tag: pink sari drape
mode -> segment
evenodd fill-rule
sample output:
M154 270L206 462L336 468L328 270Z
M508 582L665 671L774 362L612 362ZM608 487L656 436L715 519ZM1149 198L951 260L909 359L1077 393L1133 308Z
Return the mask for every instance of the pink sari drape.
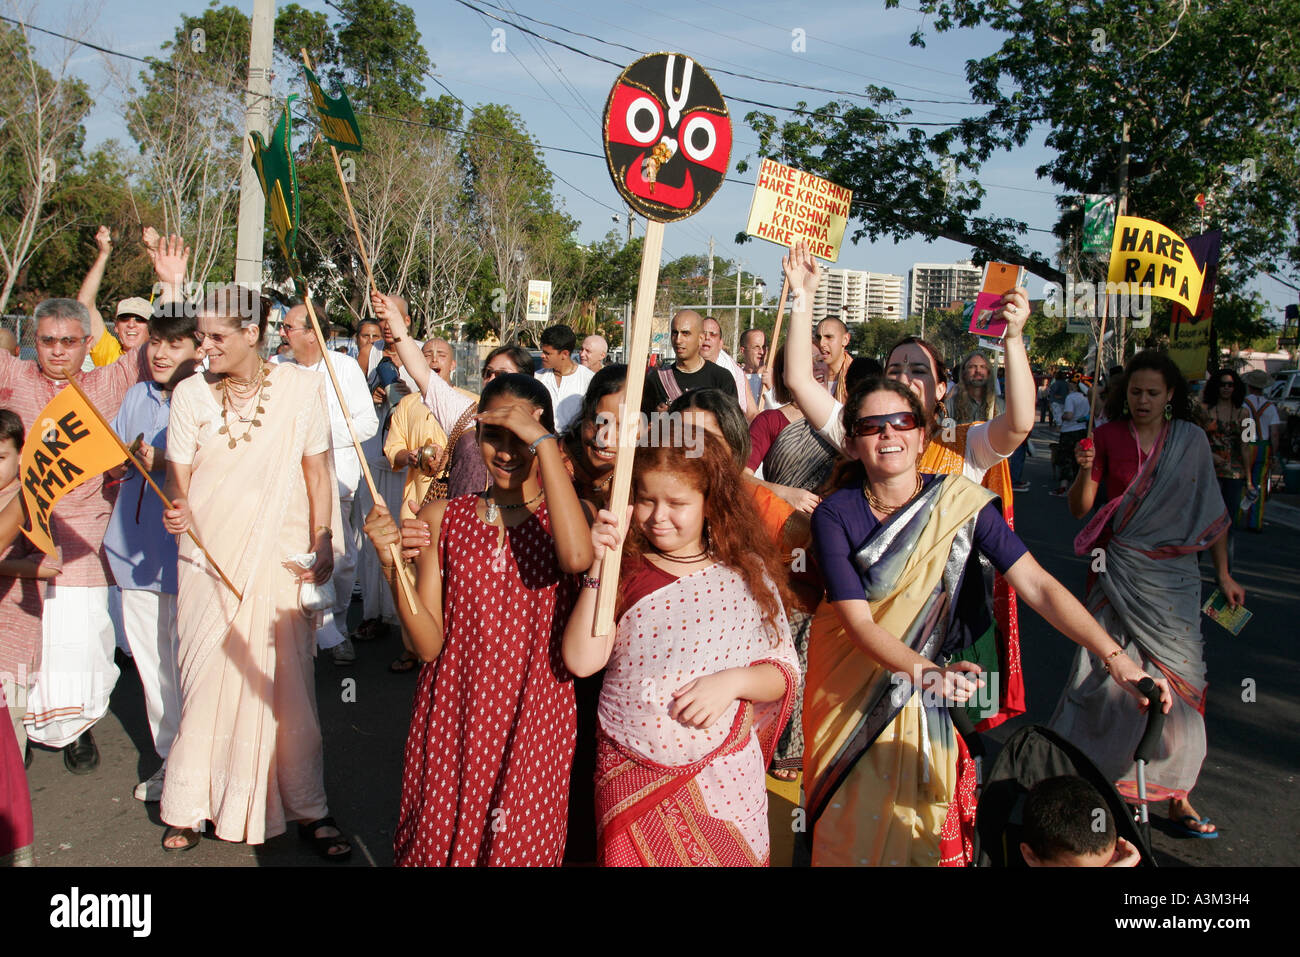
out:
M286 820L313 820L326 815L321 738L313 687L314 622L299 611L296 575L283 565L289 555L310 551L309 509L302 457L330 450L330 432L322 378L288 364L276 366L269 380L260 427L231 450L228 436L219 434L221 412L201 374L183 382L173 394L168 455L182 462L193 453L189 500L195 532L221 568L243 594L242 602L226 587L188 536L179 536L178 608L179 654L183 702L180 728L168 760L161 815L168 824L193 828L210 819L219 838L255 844L284 832ZM336 561L343 541L336 482L330 481Z
M777 621L776 634L763 625L760 607L738 575L726 566L716 565L678 580L645 596L622 615L600 698L596 793L599 863L608 866L767 865L770 851L765 770L791 710L800 679L797 657L784 614ZM771 703L734 702L710 728L685 727L668 716L674 692L695 679L725 670L761 663L775 664L786 678L783 698Z

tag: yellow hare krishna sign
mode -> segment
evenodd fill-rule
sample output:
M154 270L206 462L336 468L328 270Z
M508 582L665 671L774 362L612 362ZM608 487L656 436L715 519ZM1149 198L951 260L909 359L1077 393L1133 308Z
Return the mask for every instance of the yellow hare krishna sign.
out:
M1136 217L1121 216L1117 219L1112 243L1108 282L1130 284L1126 287L1130 297L1144 287L1150 294L1180 303L1191 312L1196 312L1205 273L1188 249L1186 242L1175 233L1157 222Z

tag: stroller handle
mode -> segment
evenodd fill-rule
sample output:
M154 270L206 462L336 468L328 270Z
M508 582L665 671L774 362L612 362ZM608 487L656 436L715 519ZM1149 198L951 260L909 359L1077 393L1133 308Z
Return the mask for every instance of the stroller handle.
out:
M1134 753L1134 761L1148 763L1156 752L1162 735L1165 715L1162 709L1160 690L1151 677L1145 677L1137 686L1139 692L1146 697L1148 704L1146 729Z

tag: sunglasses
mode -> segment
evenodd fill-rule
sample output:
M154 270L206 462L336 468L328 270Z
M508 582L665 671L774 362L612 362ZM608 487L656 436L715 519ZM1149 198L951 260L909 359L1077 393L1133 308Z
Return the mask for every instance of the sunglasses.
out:
M90 338L88 336L68 337L38 336L37 341L46 348L52 349L57 345L62 347L65 350L70 350L81 345Z
M887 414L864 416L853 422L852 433L855 437L865 437L872 436L882 433L887 424L896 431L908 431L920 428L921 424L915 413L910 411L902 411Z

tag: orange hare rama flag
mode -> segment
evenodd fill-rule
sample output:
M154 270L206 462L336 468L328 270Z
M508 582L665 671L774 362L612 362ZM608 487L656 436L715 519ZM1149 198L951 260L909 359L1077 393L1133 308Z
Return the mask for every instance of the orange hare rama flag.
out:
M23 533L46 554L54 554L55 546L50 534L50 515L55 505L65 494L97 475L123 462L127 457L111 430L96 410L75 388L66 387L41 412L37 426L28 432L21 454L20 469L21 492L27 517Z

